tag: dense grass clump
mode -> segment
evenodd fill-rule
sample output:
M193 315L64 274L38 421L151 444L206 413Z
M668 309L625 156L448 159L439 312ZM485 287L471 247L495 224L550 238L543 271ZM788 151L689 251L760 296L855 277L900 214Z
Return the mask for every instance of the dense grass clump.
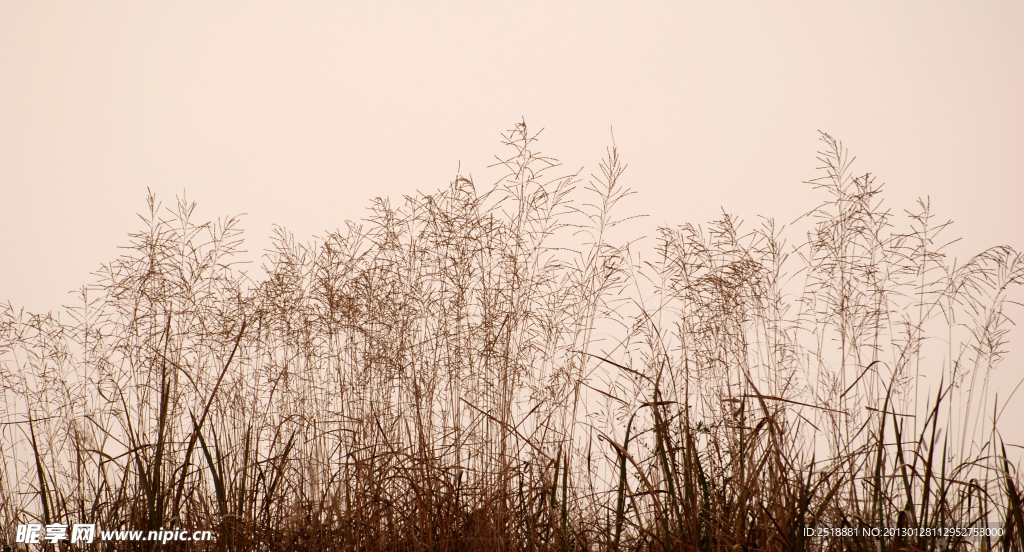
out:
M1024 551L1021 477L998 434L1000 408L986 382L1004 352L1011 294L1024 279L1024 257L1009 247L992 248L959 265L942 253L947 222L937 222L926 201L904 219L885 208L873 177L854 175L842 144L824 134L820 177L811 182L824 201L800 221L808 239L791 248L771 220L750 231L730 215L708 225L661 228L647 241L623 235L624 164L613 146L594 177L558 173L559 163L536 152L536 137L521 123L505 135L504 179L483 189L461 175L438 193L376 200L366 221L303 244L281 228L258 278L234 266L243 242L237 218L199 224L183 199L168 210L150 196L143 227L120 258L104 267L61 318L0 309L0 459L0 540L13 545L17 523L95 523L104 529L211 529L214 543L167 543L162 548L242 550L936 550L939 546ZM978 541L922 535L871 537L866 528L959 527L1002 524L1003 534ZM819 538L806 533L823 527L856 529L856 536ZM154 549L154 543L103 542L96 549Z

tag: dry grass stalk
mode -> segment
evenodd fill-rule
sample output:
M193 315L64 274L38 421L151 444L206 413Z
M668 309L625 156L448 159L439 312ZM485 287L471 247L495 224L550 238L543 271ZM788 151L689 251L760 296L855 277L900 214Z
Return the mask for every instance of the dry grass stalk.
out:
M484 192L462 175L436 194L375 201L368 219L305 245L280 228L260 279L252 280L232 264L243 242L237 219L198 224L187 200L165 210L151 195L143 227L121 258L107 265L62 320L5 309L0 315L0 377L3 387L0 517L9 543L17 523L98 523L101 527L213 529L221 550L871 550L933 550L935 539L807 539L804 527L946 526L1006 522L1007 536L982 545L1021 552L1024 527L1020 514L1021 479L997 433L985 382L1005 349L1008 296L1024 277L1024 258L1010 247L991 248L962 265L948 263L938 238L949 223L936 224L926 201L900 231L871 175L854 176L842 144L823 134L822 177L812 182L827 198L803 220L811 227L807 242L790 249L770 219L750 232L728 214L708 227L659 228L649 262L618 231L624 165L614 147L584 187L579 174L554 175L559 163L538 153L536 139L521 122L504 137L511 156L497 160L507 176ZM939 389L920 390L918 376L943 356L945 372ZM955 550L975 546L954 538ZM147 548L125 542L108 548ZM926 340L937 333L945 347Z

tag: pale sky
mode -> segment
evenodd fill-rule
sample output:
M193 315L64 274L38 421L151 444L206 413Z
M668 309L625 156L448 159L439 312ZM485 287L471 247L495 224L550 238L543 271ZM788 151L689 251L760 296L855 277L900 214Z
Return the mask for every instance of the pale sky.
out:
M197 220L243 213L253 273L275 222L291 230L303 241L366 215L370 198L434 191L450 182L458 170L486 186L502 175L486 168L502 150L499 136L523 117L533 129L544 127L540 150L563 161L569 171L596 172L612 129L628 169L623 182L638 191L627 207L648 216L647 226L716 220L723 208L753 222L758 213L788 223L821 201L804 182L817 176L818 128L842 140L857 158L856 171L870 171L886 184L887 204L898 214L928 194L938 215L957 220L952 233L964 238L954 251L964 256L1001 243L1024 249L1024 154L1024 2L789 2L540 3L220 2L64 2L0 0L0 300L37 312L59 308L138 230L148 187L170 205L182 191L198 203ZM1011 342L1010 384L1020 378L1021 328ZM1024 425L1004 428L1020 443Z
M897 214L927 194L939 216L956 219L962 255L1003 243L1024 249L1022 147L1024 143L1024 2L893 3L825 8L822 3L668 2L638 7L636 3L425 3L390 5L374 2L0 2L0 299L35 312L56 309L138 229L148 186L169 204L184 191L198 203L198 220L243 213L248 246L257 261L275 222L304 240L364 216L370 198L433 191L448 184L459 168L485 186L501 175L485 168L501 153L500 134L524 117L531 128L544 128L540 150L562 160L568 169L594 173L613 132L628 168L624 182L638 191L628 208L649 215L648 226L714 220L724 208L752 221L760 213L787 224L820 201L803 182L817 176L818 128L840 138L858 159L855 169L872 172L885 182L887 203Z

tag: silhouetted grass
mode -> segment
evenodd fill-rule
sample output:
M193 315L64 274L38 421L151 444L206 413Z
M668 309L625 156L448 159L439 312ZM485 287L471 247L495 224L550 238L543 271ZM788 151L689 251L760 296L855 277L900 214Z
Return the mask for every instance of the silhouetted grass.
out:
M61 319L5 309L0 314L0 375L4 395L0 516L8 543L17 523L96 523L103 529L211 529L220 536L215 543L167 543L162 548L245 550L936 550L933 536L808 538L805 528L1005 525L1005 536L978 543L953 538L948 547L1024 551L1021 478L996 430L1001 406L990 399L987 379L1005 349L1009 295L1024 278L1024 258L1008 246L989 249L961 265L946 260L940 235L949 223L937 223L926 201L903 221L886 209L871 175L854 176L842 144L823 134L821 177L811 183L825 199L799 223L809 227L806 241L790 248L770 218L751 231L728 215L704 228L693 225L657 229L652 249L621 233L624 165L613 146L594 177L560 173L522 123L506 134L505 178L482 191L463 175L437 193L374 202L368 219L304 244L279 228L261 274L253 278L233 265L243 242L237 218L198 224L188 201L164 209L151 194L142 225L122 257L104 267ZM152 549L151 543L96 543L94 549ZM941 384L923 388L923 372Z

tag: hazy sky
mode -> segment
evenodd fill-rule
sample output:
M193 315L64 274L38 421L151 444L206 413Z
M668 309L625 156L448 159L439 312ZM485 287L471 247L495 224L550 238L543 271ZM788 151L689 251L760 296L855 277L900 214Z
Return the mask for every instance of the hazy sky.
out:
M387 5L376 2L0 2L0 7L0 299L36 312L56 308L137 230L148 186L169 204L182 192L199 203L198 219L242 213L253 259L266 246L272 223L282 224L304 239L365 215L369 198L435 190L451 181L458 167L484 185L501 175L486 168L500 152L500 134L522 118L542 133L541 149L574 169L594 170L610 139L611 126L628 167L625 182L638 190L629 207L650 215L649 226L716 219L722 207L749 220L762 213L786 223L817 204L804 181L816 176L817 129L834 134L858 157L856 169L873 172L886 184L888 205L898 212L926 194L939 214L956 219L964 253L1003 243L1024 247L1021 151L1024 146L1024 2L858 3L858 8L770 3L563 4L470 2Z

